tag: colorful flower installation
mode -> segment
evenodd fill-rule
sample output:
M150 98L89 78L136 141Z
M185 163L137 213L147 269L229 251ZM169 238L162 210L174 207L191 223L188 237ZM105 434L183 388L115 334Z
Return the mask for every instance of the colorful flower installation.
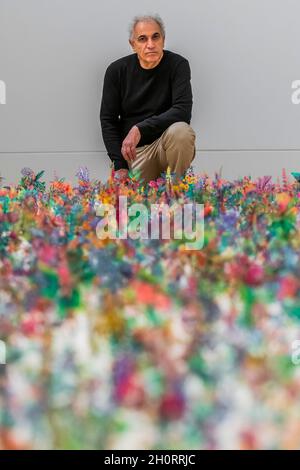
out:
M299 405L300 369L296 347L300 337L300 189L298 181L290 183L284 171L281 181L274 182L268 176L254 180L249 176L230 182L217 175L211 179L207 174L195 175L191 169L178 183L169 173L145 186L135 174L130 174L127 181L116 185L112 177L105 183L90 179L87 168L79 168L77 186L57 178L47 186L42 180L43 171L36 174L29 168L23 168L20 183L7 187L1 179L0 197L0 339L6 346L6 364L0 365L0 449L294 449L300 446L300 409ZM95 204L107 203L117 206L119 195L126 195L129 203L155 204L194 203L204 204L204 246L198 250L184 250L184 239L100 239L95 231L100 218L95 214Z

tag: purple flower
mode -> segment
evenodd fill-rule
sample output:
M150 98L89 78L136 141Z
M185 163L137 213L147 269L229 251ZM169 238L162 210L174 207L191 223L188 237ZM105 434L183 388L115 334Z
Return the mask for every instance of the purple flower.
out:
M206 183L207 178L205 177L200 177L196 183L195 186L196 190L199 190L204 188Z
M272 176L262 176L264 177L259 177L257 183L256 182L257 189L258 191L262 191L266 190L271 189L270 185L269 184L272 178Z
M28 167L24 167L23 169L22 167L21 174L25 177L31 177L31 179L34 175L34 171Z
M76 174L76 175L78 178L80 180L86 183L90 182L89 181L89 171L87 167L83 167L81 166Z
M218 223L219 229L224 230L233 230L236 226L237 223L240 216L239 210L235 209L230 209L219 219Z

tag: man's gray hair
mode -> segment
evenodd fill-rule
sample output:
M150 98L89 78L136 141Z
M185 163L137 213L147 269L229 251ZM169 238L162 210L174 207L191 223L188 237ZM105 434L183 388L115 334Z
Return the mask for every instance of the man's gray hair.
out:
M136 16L134 17L129 27L129 39L133 39L134 34L134 30L138 22L156 22L160 28L163 38L165 38L165 27L163 21L159 15L155 14L156 15L152 15Z

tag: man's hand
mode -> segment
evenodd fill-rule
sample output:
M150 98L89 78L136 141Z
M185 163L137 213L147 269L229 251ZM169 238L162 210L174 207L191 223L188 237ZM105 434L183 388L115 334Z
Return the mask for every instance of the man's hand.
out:
M114 172L114 179L117 183L121 183L125 181L127 179L128 175L128 170L126 169L121 169Z
M141 138L141 135L139 130L137 126L133 126L123 141L121 149L121 152L126 161L129 162L133 161L136 157L136 147Z

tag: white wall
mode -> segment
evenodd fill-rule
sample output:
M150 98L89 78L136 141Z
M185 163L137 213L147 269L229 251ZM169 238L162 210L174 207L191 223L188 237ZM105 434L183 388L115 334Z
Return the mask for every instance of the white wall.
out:
M17 181L22 167L29 166L36 170L45 169L47 180L53 178L53 172L73 180L79 164L88 165L93 177L102 178L108 175L110 161L106 154L100 132L99 115L103 76L106 66L112 61L131 52L128 43L127 25L135 14L159 13L165 21L167 33L166 48L182 54L190 60L194 101L192 124L197 134L197 159L194 166L197 171L207 171L212 174L222 168L223 176L231 178L247 174L257 175L264 174L280 175L282 168L300 171L300 106L292 103L292 82L300 78L300 0L159 0L104 1L96 0L0 0L0 80L6 84L6 104L0 104L0 175L7 177L6 183Z

